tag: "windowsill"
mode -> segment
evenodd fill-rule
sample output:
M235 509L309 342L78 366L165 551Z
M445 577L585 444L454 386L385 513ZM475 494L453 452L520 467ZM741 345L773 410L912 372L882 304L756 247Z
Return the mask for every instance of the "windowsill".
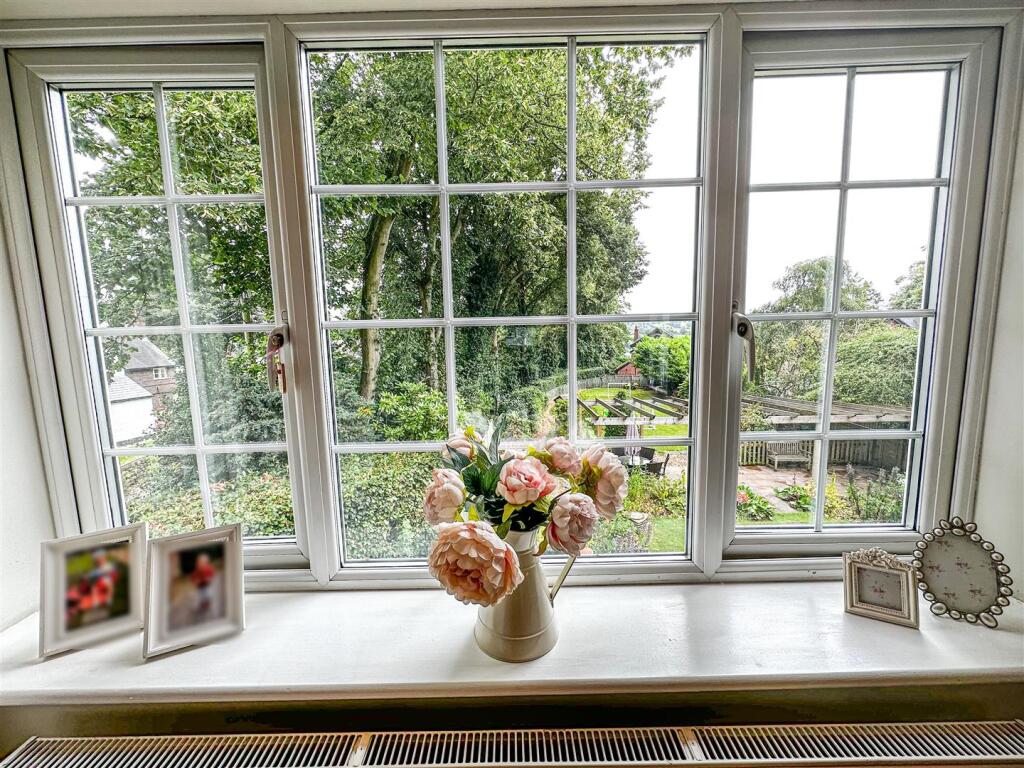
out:
M32 615L0 634L0 704L106 704L139 702L264 701L390 699L608 693L663 693L871 685L882 686L977 682L1024 682L1024 606L1014 600L995 631L930 615L923 600L920 631L845 614L840 582L787 582L566 588L556 602L562 638L549 656L521 665L494 662L476 647L472 634L475 611L436 590L248 594L246 631L239 636L142 662L141 632L44 661L36 659L38 618Z

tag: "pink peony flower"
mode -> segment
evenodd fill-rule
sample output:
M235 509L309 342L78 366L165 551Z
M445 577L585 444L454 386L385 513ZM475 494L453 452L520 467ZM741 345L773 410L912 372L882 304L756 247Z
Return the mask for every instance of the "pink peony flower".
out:
M447 592L463 603L487 606L494 605L513 591L524 580L515 550L497 536L490 524L480 521L443 523L437 527L438 537L428 557L429 572L440 582Z
M551 454L551 464L556 471L570 475L578 475L582 468L582 463L579 455L574 445L566 437L556 437L548 440L544 446L544 450Z
M622 509L628 490L628 472L617 456L606 450L603 445L597 444L587 449L582 458L583 462L588 465L593 475L587 482L587 487L591 494L598 512L604 518L610 520Z
M555 489L556 483L546 467L536 457L529 456L522 458L513 458L502 467L497 486L497 491L508 503L519 506L531 503Z
M458 452L471 461L475 458L476 452L475 447L468 437L461 435L451 436L447 441L445 447L442 451L442 454L445 458L450 460L452 451Z
M467 493L460 474L456 470L447 468L433 469L433 477L426 489L423 505L424 516L430 525L437 525L455 520L465 501Z
M590 497L581 493L573 493L560 496L551 511L547 532L548 541L556 549L577 557L593 536L599 517L596 507Z

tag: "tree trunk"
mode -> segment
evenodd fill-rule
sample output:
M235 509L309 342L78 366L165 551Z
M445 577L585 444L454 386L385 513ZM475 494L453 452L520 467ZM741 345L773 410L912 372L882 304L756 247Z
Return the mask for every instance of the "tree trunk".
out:
M360 319L376 319L379 315L380 294L385 255L395 218L395 214L374 214L371 219L367 237L363 266L363 278ZM372 400L375 394L380 358L380 341L378 328L360 329L361 355L361 367L359 393L362 398ZM395 164L396 174L400 181L406 181L411 170L412 158L407 154L398 157Z
M440 216L439 199L435 198L428 215L426 235L429 246L420 284L420 294L421 316L425 318L432 316L434 277L434 271L439 255L438 235ZM425 375L428 387L433 390L439 389L439 364L437 352L437 344L439 337L439 328L430 328L426 337L425 362Z

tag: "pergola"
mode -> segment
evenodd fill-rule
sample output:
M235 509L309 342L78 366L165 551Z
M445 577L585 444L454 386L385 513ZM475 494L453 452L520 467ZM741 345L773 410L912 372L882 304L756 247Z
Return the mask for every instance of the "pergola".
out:
M578 406L586 414L588 423L594 426L636 425L651 426L686 423L689 415L689 405L686 399L660 395L652 393L649 397L639 398L632 395L619 394L612 398L577 399ZM768 422L778 428L806 425L813 427L818 421L817 404L811 401L742 395L743 405L756 405L762 409ZM874 424L910 422L910 410L905 408L851 403L834 403L832 409L830 424L850 424L869 429ZM608 415L603 415L598 409L602 409Z

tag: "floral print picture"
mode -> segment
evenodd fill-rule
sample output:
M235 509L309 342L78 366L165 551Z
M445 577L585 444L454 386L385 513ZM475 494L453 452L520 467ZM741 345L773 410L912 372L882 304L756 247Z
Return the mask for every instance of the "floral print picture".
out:
M978 614L984 612L996 601L999 591L997 564L987 552L966 536L944 535L929 543L921 558L921 569L931 591L937 600L966 614Z
M889 570L885 570L863 565L854 566L857 602L902 613L903 607L903 579L900 573Z

